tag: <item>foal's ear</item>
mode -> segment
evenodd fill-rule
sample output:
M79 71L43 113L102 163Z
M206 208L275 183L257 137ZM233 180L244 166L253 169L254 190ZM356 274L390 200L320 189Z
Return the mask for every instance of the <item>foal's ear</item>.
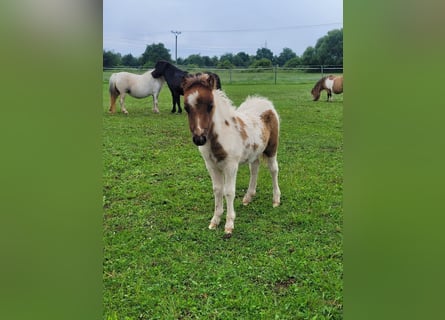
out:
M185 91L188 86L189 86L188 83L189 81L187 80L191 78L191 75L189 74L187 74L183 76L181 80L181 86L184 91Z
M208 85L211 89L215 89L216 87L216 79L214 75L210 73L205 73L205 74L207 77L206 81Z

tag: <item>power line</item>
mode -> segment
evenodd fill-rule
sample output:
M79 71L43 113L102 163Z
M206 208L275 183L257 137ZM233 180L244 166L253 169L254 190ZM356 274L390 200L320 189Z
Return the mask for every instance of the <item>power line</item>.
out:
M332 23L317 24L309 25L305 25L287 26L270 28L266 28L244 29L240 29L218 30L186 30L182 32L197 33L222 33L243 32L256 32L273 31L286 30L299 29L317 27L333 25L341 25L344 23L340 22L334 22Z

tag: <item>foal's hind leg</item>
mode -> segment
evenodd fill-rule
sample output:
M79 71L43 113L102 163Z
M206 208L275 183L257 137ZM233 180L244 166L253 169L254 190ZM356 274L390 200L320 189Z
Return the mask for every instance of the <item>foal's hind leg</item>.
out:
M260 162L259 159L258 159L253 162L249 164L250 174L250 180L248 189L242 201L244 205L248 205L252 200L252 197L254 197L256 193L257 179Z
M110 104L109 113L110 113L114 114L116 110L116 105L115 107L116 101L117 96L113 94L111 94L110 97Z
M273 187L273 207L276 207L280 205L280 198L281 194L280 189L278 183L278 171L279 171L278 167L278 163L275 155L272 157L268 158L268 165L272 179Z
M128 114L128 111L126 110L124 101L125 99L125 93L122 93L120 97L120 101L121 109L124 114Z

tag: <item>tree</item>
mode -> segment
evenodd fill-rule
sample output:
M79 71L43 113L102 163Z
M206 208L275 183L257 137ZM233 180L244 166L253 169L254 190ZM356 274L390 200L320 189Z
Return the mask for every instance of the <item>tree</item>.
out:
M204 65L203 60L200 54L193 54L189 56L184 60L184 64L187 65L193 65L201 67Z
M212 67L216 66L218 62L218 57L211 58L208 56L203 56L202 58L203 62L203 66ZM214 59L216 58L216 60Z
M255 60L250 67L253 68L270 68L274 65L272 65L272 61L266 58L261 58L263 59Z
M139 59L135 58L132 54L126 54L128 55L124 55L121 60L122 65L127 66L135 67L139 66Z
M223 60L220 60L217 66L217 68L224 69L229 69L233 68L233 64L227 59Z
M301 65L301 59L298 57L294 57L294 58L287 60L285 64L284 63L284 67L289 68L295 68Z
M251 64L251 60L250 57L247 53L243 52L238 52L233 58L233 64L236 66L243 67L247 67Z
M294 52L289 48L284 48L278 57L277 56L276 63L280 66L286 65L285 64L286 62L292 59L297 57L296 53Z
M273 53L270 49L266 48L261 48L257 50L255 58L257 59L255 60L267 59L271 61L275 60L274 59Z
M115 53L111 51L109 51L103 50L103 66L104 68L108 68L117 66L121 64L121 56L119 53Z
M159 59L160 60L165 60L171 62L172 62L171 56L168 49L165 48L163 43L155 44L154 43L151 45L147 45L145 51L142 55L141 60L141 64L145 67L153 67Z
M231 63L229 64L233 66L233 61L234 55L231 53L226 53L222 55L221 56L219 60L219 64L220 63L224 61L227 61Z
M310 46L306 48L306 49L301 57L301 63L304 65L318 65L319 63L318 58L316 55L316 51L314 47Z
M328 31L327 35L317 40L315 47L308 47L303 54L301 58L302 64L309 65L336 65L343 66L343 29L339 29Z
M318 40L315 46L316 55L318 56L319 63L323 65L343 65L343 29L336 29L328 32L326 36L323 37Z

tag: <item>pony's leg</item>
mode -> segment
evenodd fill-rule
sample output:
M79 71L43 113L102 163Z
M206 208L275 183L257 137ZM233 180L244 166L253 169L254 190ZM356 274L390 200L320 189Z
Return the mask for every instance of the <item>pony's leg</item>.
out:
M219 225L223 211L224 211L223 206L223 177L222 173L217 169L211 168L207 168L211 176L213 188L214 198L215 203L214 210L214 214L209 225L209 229L215 229Z
M177 98L178 112L178 114L181 114L182 112L181 104L180 99L180 95L178 95Z
M128 111L126 110L124 100L125 102L125 93L122 93L120 97L120 101L121 109L124 114L128 114Z
M227 207L227 212L225 228L225 233L227 237L230 237L234 228L234 221L236 216L234 208L234 203L236 184L236 179L238 167L239 165L236 164L227 166L224 170L224 176L225 180L224 185L224 193L226 201Z
M258 172L260 163L259 159L258 159L253 162L249 164L250 174L250 180L248 189L243 199L243 205L247 205L252 201L252 197L255 196L256 192L257 180Z
M158 94L154 93L153 96L153 112L155 113L159 113L158 104Z
M332 93L330 89L328 89L327 92L327 100L328 102L332 100Z
M110 104L109 113L110 113L114 114L116 110L116 105L115 107L116 101L117 96L113 94L111 94L110 97Z
M176 111L176 98L174 93L172 93L172 101L173 105L172 108L171 113L175 113Z
M280 205L280 198L281 194L280 189L278 183L278 173L279 169L278 168L278 164L276 156L275 156L268 158L268 165L272 179L273 187L273 207L276 207Z

